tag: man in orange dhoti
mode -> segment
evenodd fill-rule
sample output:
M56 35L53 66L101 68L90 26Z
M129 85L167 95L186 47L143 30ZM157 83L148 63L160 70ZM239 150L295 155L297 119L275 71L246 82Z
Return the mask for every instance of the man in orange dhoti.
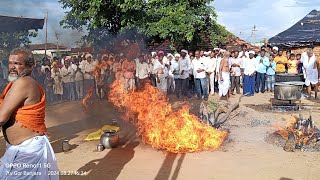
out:
M59 179L56 159L52 148L46 135L47 131L45 124L45 104L46 100L44 91L40 85L30 76L32 71L34 60L30 51L20 48L19 48L12 51L9 57L9 74L8 79L10 82L0 96L0 122L6 142L6 151L0 162L0 180L29 179L38 180Z

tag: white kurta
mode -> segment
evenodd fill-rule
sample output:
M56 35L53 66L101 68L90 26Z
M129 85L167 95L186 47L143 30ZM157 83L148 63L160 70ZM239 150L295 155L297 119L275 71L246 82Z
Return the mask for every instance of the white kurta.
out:
M14 180L18 179L29 180L59 180L57 162L55 157L54 152L48 140L47 136L37 136L32 138L25 141L19 145L11 145L6 142L6 151L4 155L1 159L0 168L0 180Z
M317 84L318 82L318 71L316 67L315 68L315 64L316 58L314 54L310 59L307 55L308 54L304 54L302 55L303 61L303 66L305 70L305 84L306 86L310 86L310 84Z

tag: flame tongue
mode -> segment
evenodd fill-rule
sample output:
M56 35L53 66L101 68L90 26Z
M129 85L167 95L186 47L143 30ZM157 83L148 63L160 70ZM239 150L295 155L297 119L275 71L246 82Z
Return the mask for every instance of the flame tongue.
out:
M145 87L143 91L137 92L126 92L121 81L117 80L111 86L111 90L109 94L109 100L116 106L125 111L125 120L134 120L137 127L137 132L141 137L143 142L149 144L156 149L160 149L175 153L180 153L193 152L205 150L214 150L221 146L221 145L227 136L227 132L217 130L204 124L200 123L198 117L189 113L189 109L186 105L177 111L173 111L172 107L168 102L166 96L157 89L148 84Z

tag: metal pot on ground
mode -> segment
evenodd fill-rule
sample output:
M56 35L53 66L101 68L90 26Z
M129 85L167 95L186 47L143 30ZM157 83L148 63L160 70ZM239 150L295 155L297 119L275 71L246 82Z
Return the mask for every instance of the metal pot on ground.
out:
M305 82L297 81L295 82L278 82L274 84L274 98L280 100L289 100L289 101L293 100L297 100L301 99L302 93L301 93L304 83Z
M108 131L104 131L104 135L103 133L100 138L100 142L104 147L108 149L115 148L119 143L119 137L118 133L114 130L106 130Z

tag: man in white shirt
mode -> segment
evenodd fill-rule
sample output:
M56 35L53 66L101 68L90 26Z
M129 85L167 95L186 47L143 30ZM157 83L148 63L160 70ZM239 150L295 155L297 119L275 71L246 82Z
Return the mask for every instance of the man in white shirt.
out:
M319 61L318 63L317 58L315 55L313 51L313 47L309 47L306 52L302 53L301 58L303 65L305 80L305 85L307 86L307 90L308 98L309 100L311 97L311 87L314 86L315 95L315 99L317 99L318 89L318 85L320 77L319 68Z
M207 69L206 63L204 62L202 58L200 58L200 53L201 52L197 51L195 53L195 58L192 62L192 67L194 78L196 92L199 99L202 99L202 95L205 97L203 97L207 102L208 98L208 94L207 83L206 73L205 72ZM202 93L203 90L203 95ZM202 92L201 90L202 88Z
M254 59L255 52L253 51L249 51L249 58L244 58L243 61L243 65L242 69L244 78L243 93L246 96L252 96L254 95L255 85L255 74L257 70L257 62L255 58Z
M77 67L75 71L75 78L74 76L75 84L75 88L76 92L77 100L79 100L83 98L83 94L84 80L84 74L82 70L80 69L79 62L77 59L74 63L76 66Z
M137 82L137 86L138 90L142 89L145 85L148 79L150 72L149 67L150 66L146 63L145 58L143 54L141 55L140 55L138 59L139 59L139 61L136 65L136 72Z
M84 61L82 61L82 63L80 67L83 70L84 74L84 93L88 93L90 89L93 89L93 92L96 92L95 85L94 74L94 70L96 66L96 64L93 60L92 62L92 56L91 54L87 54L85 57L86 60ZM93 93L93 97L95 97L96 93Z
M171 63L170 70L173 76L174 82L174 91L178 97L177 89L176 86L177 88L177 84L179 84L180 79L179 66L178 62L180 58L180 54L176 54L174 55L174 59L172 59Z
M63 85L64 90L63 91L64 98L66 98L68 100L73 101L75 100L74 85L74 71L72 67L70 65L70 61L66 59L64 62L64 66L61 68L61 72Z
M181 56L178 62L179 67L178 68L180 72L179 83L176 85L178 98L180 98L180 95L186 96L189 98L191 97L188 91L188 83L189 79L188 79L190 74L189 73L189 72L191 68L191 64L190 60L187 56L188 52L187 50L181 50Z
M156 75L157 88L164 93L167 94L167 80L168 74L169 68L168 70L168 65L164 64L163 61L163 54L159 54L158 59L159 60L155 60L154 65L154 71Z
M234 94L234 90L236 89L236 93L239 94L240 94L240 81L241 71L240 67L242 66L242 58L239 58L239 53L240 52L236 51L232 53L232 57L230 59L230 63L229 63L231 71L231 92L232 96Z
M242 44L241 47L241 51L239 53L238 57L241 58L249 58L249 51L247 49L247 45L246 44Z
M168 82L168 93L173 93L175 92L175 88L174 77L173 72L171 68L171 65L174 60L174 57L170 52L167 56L167 60L168 60L167 64L169 65L169 69Z
M210 90L210 94L213 95L214 95L215 91L215 72L217 64L217 60L215 56L214 52L211 52L209 56L210 56L207 60L206 62L207 64L208 69L206 71L208 75L207 80L208 78L209 83L207 83L208 85L208 90Z

